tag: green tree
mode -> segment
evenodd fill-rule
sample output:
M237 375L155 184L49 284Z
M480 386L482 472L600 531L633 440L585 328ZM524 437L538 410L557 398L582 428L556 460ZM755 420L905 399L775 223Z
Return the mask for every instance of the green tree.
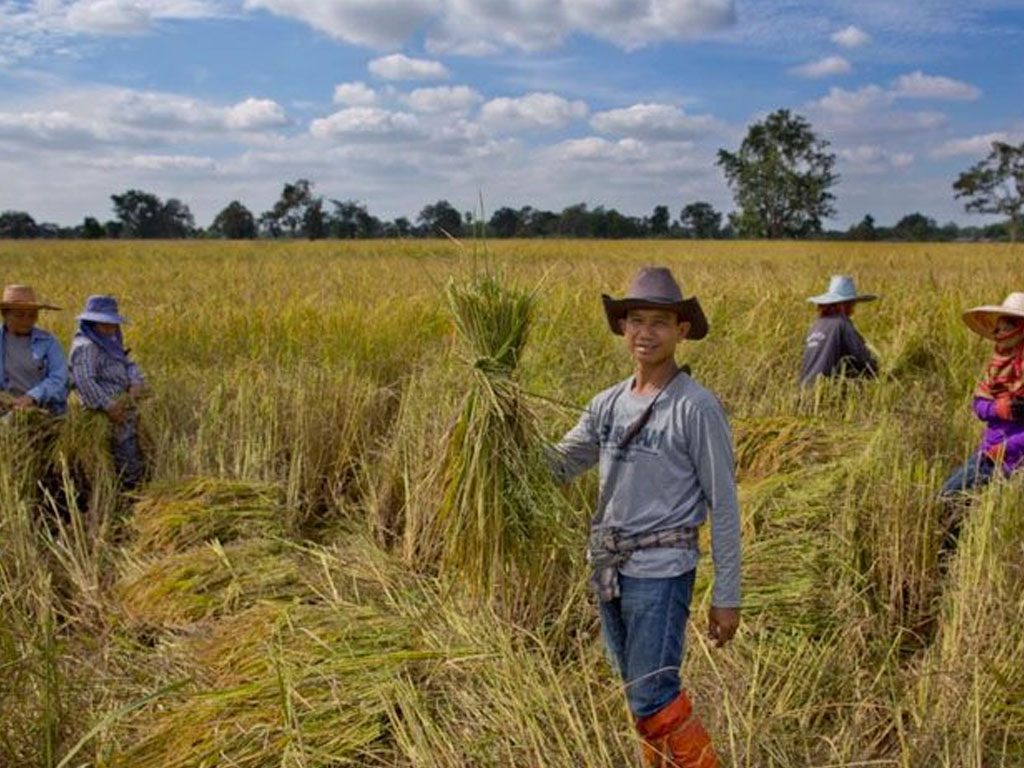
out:
M121 233L123 237L147 239L160 238L182 238L194 235L195 225L193 216L187 205L178 199L171 198L164 202L157 196L151 193L135 189L131 189L119 195L111 195L114 211L122 226Z
M493 237L498 238L511 238L516 236L519 232L521 222L519 212L509 207L501 207L493 213L488 223L488 230Z
M651 235L657 237L664 237L669 234L670 220L670 213L668 207L664 205L659 205L654 208L651 216L649 220L649 230Z
M104 228L95 217L87 216L84 219L80 229L80 234L83 239L103 239L107 234Z
M292 183L285 183L279 198L271 210L263 213L260 218L260 227L271 237L279 237L286 232L290 238L303 234L310 235L306 230L307 224L316 228L317 216L309 213L309 208L320 204L322 222L322 198L313 197L313 183L306 179L299 179Z
M680 214L680 225L685 236L694 239L714 239L720 237L721 233L722 214L714 209L710 203L703 201L699 201L685 205Z
M0 214L0 239L13 239L34 238L39 235L39 228L33 217L28 212L8 210Z
M961 174L953 184L956 198L969 198L964 208L969 212L1003 215L1007 217L1006 227L1010 240L1015 242L1020 236L1022 228L1022 209L1024 205L1024 141L1018 146L994 140L989 155Z
M251 239L256 237L257 233L256 221L250 210L240 202L236 200L231 202L217 214L211 226L213 232L227 239Z
M878 237L874 217L867 213L859 223L850 227L847 233L847 239L858 241L875 241Z
M772 238L801 237L822 231L822 220L834 214L834 196L829 190L839 179L833 170L835 155L827 151L830 143L817 137L807 120L782 108L772 113L762 121L751 125L738 151L719 150L717 164L722 167L739 210L731 221L739 236Z
M935 220L920 213L916 212L901 218L893 228L892 235L896 240L911 241L932 241L938 239L939 229Z
M433 204L425 206L421 211L418 217L418 221L426 231L427 236L442 236L446 234L456 238L460 235L462 226L462 215L446 200L440 200Z

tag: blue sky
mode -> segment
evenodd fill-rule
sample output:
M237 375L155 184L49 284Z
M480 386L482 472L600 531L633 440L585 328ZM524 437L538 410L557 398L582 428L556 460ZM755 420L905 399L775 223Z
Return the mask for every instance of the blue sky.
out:
M186 201L204 226L228 202L237 198L257 213L271 206L285 181L309 177L324 197L360 200L378 217L415 216L424 205L445 197L462 210L473 209L481 192L487 207L532 205L557 210L580 201L641 215L664 203L674 212L698 199L730 211L732 198L714 161L717 148L737 148L749 123L782 106L805 116L838 156L837 216L831 225L845 227L870 212L881 224L918 210L941 221L982 223L953 198L951 185L958 172L984 157L992 139L1024 142L1024 0L919 0L914 3L789 0L0 0L0 208L27 210L40 220L74 223L88 215L110 218L109 194L133 187Z

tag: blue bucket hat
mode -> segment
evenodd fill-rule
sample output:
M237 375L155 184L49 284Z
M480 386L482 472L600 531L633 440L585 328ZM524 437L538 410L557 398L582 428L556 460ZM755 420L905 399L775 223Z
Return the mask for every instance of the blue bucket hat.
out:
M862 302L876 300L878 295L870 294L858 294L852 277L847 275L832 275L826 293L806 299L811 303L818 305L825 305L849 302Z
M115 324L128 324L129 321L119 315L117 301L115 297L107 295L93 295L87 299L84 310L76 319L92 322Z

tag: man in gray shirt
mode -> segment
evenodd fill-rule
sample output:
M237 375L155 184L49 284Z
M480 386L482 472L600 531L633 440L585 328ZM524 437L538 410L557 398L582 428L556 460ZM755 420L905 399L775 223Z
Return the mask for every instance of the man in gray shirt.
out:
M0 390L7 395L6 409L21 410L35 407L44 408L54 415L65 413L68 391L68 375L63 350L58 340L51 334L36 327L39 310L58 308L38 301L32 287L21 285L10 285L5 287L0 303L3 320L0 337Z
M598 594L604 640L626 685L627 698L651 765L709 768L717 765L710 739L680 682L679 672L698 556L697 531L710 513L715 580L709 622L711 636L720 646L732 638L739 624L740 588L740 527L730 430L719 401L676 365L673 353L680 340L704 338L709 327L697 298L686 299L668 269L648 267L638 272L625 299L603 298L611 331L623 336L634 362L634 375L593 398L576 426L558 444L554 458L555 471L565 480L598 463L601 495L592 525L589 549L593 586Z
M837 275L832 278L827 292L807 299L818 307L818 317L805 338L800 378L802 386L811 387L819 376L830 377L840 375L856 377L873 377L877 371L877 362L850 318L857 303L871 301L878 297L871 294L858 294L851 276Z

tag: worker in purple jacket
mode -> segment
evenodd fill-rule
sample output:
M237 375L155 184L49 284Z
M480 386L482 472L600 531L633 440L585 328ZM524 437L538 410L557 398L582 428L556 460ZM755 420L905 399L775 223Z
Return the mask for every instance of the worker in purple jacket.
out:
M970 329L982 336L995 342L994 352L974 393L973 409L978 418L986 424L979 450L945 482L940 494L943 499L951 500L988 483L999 469L1006 477L1024 464L1024 292L1013 292L1005 299L1002 305L986 305L973 308L964 313L963 318Z
M811 387L819 376L830 377L836 376L873 377L877 372L878 364L851 320L856 304L874 300L877 296L870 294L858 294L852 277L845 275L836 275L831 278L827 293L808 298L809 302L818 307L818 317L806 336L800 377L802 386Z

